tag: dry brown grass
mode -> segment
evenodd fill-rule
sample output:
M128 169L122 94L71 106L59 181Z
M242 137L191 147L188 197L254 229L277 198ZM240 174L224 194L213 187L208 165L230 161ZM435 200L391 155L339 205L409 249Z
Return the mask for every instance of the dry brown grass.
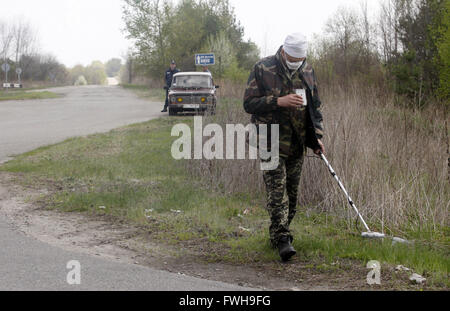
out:
M448 111L431 105L422 111L399 107L393 94L355 82L347 91L337 87L325 87L321 89L326 132L324 140L327 149L326 154L368 222L384 232L407 233L403 231L439 234L448 226L448 211L450 199L450 191L448 167L448 134L444 123L448 116ZM314 158L309 150L309 157L305 160L299 202L306 212L323 212L340 220L345 220L350 227L355 219L354 212L347 208L347 203L342 193L333 180L321 160ZM201 161L187 161L188 170L195 176L205 176L203 181L211 190L229 193L253 193L264 202L264 189L258 162L249 160L237 161ZM216 116L206 118L203 124L212 123L224 124L235 123L249 124L250 116L243 111L242 100L245 85L237 85L224 81L220 81L221 108Z

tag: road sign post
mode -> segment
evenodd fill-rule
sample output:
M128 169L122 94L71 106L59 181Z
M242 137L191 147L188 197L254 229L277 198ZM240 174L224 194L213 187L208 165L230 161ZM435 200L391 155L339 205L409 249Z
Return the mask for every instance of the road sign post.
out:
M6 72L5 73L5 83L9 82L8 81L8 72L10 69L10 67L8 63L6 62L4 63L3 63L1 67L2 71Z
M22 70L21 68L18 68L17 67L16 72L18 76L18 83L21 84L21 76Z
M195 62L196 66L208 66L215 65L215 56L213 53L209 53L207 54L196 54L195 57Z

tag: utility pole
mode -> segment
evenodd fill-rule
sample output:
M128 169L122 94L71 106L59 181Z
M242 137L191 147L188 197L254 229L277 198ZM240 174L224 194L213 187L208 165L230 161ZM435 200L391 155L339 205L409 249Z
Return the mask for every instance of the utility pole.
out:
M128 60L128 65L129 79L128 83L131 84L132 84L132 64L133 62L131 56Z

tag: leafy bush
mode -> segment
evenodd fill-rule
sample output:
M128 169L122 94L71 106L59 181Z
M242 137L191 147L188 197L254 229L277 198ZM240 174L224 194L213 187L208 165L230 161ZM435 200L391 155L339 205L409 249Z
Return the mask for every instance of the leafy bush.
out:
M86 85L88 84L86 78L83 76L79 76L75 82L74 85L77 86L81 86Z

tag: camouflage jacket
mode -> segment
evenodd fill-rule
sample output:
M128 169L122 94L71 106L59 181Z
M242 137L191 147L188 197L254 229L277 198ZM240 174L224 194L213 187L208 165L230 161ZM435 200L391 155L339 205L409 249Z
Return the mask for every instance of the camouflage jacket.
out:
M305 61L301 67L292 75L282 60L281 51L281 46L276 55L265 58L257 63L250 75L244 97L244 108L247 113L252 114L252 123L259 124L279 124L280 128L280 156L285 156L294 155L301 151L300 147L308 147L312 149L318 149L318 144L317 139L321 139L324 135L323 128L323 119L321 111L321 102L319 97L316 79L313 68ZM294 110L286 108L278 107L277 102L278 98L291 94L295 94L294 89L305 89L306 91L308 106ZM268 138L270 147L270 136Z

